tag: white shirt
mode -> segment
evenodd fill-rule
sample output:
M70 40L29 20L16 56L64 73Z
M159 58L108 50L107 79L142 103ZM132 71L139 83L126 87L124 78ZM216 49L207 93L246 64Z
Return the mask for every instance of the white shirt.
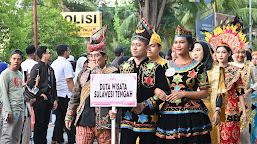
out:
M60 97L66 97L66 95L67 95L69 99L72 94L73 93L69 90L66 79L71 78L73 78L74 74L73 69L71 64L66 58L59 56L51 65L51 66L54 70L56 81L57 96Z
M28 59L24 61L24 63L23 61L21 65L22 71L22 72L27 71L28 73L29 74L32 68L35 64L36 64L38 63L34 60L32 59ZM23 72L22 74L24 74Z

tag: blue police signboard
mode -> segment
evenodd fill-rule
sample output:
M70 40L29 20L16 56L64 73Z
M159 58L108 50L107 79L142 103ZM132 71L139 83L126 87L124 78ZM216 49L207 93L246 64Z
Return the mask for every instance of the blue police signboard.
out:
M203 30L205 30L211 32L212 32L212 31L215 26L215 12L213 7L211 3L211 0L205 0L205 2L207 5L208 9L200 10L198 10L196 22L196 36L197 40L201 40L205 41L205 36L204 32L200 31Z

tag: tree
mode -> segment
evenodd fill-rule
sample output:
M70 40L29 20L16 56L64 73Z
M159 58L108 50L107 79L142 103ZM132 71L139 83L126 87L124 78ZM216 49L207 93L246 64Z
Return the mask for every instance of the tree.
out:
M27 5L24 7L18 8L15 4L17 0L7 0L3 3L0 3L0 11L3 13L0 15L1 23L0 21L2 36L0 41L3 46L2 56L3 60L7 61L9 57L12 50L18 48L24 51L27 46L34 44L34 33L33 12L31 6ZM59 44L65 43L69 45L72 52L74 56L81 55L84 38L78 37L77 33L80 29L70 22L65 21L60 13L60 11L54 8L50 8L43 6L37 6L38 22L38 38L39 46L44 45L48 46L51 51L54 51L55 47Z
M140 18L144 17L151 25L153 29L155 29L157 33L158 33L161 27L161 25L160 27L161 22L165 7L169 0L136 0L136 4L137 12L138 17Z

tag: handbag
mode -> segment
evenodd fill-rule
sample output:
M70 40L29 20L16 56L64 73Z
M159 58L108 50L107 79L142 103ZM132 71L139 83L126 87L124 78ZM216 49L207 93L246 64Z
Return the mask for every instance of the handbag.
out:
M35 86L35 87L31 89L28 85L26 85L23 93L25 97L26 96L30 98L30 99L34 99L36 96L39 90L39 88Z

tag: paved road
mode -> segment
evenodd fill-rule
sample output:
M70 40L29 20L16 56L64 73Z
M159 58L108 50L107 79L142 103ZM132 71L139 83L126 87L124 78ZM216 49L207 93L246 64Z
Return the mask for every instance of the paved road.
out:
M48 126L47 137L47 144L51 144L52 136L54 128L54 125L50 125ZM64 141L68 141L68 138L66 133L64 133ZM56 118L54 114L52 114L52 122L54 123ZM94 144L97 144L97 142L94 142ZM33 142L30 143L35 144Z

